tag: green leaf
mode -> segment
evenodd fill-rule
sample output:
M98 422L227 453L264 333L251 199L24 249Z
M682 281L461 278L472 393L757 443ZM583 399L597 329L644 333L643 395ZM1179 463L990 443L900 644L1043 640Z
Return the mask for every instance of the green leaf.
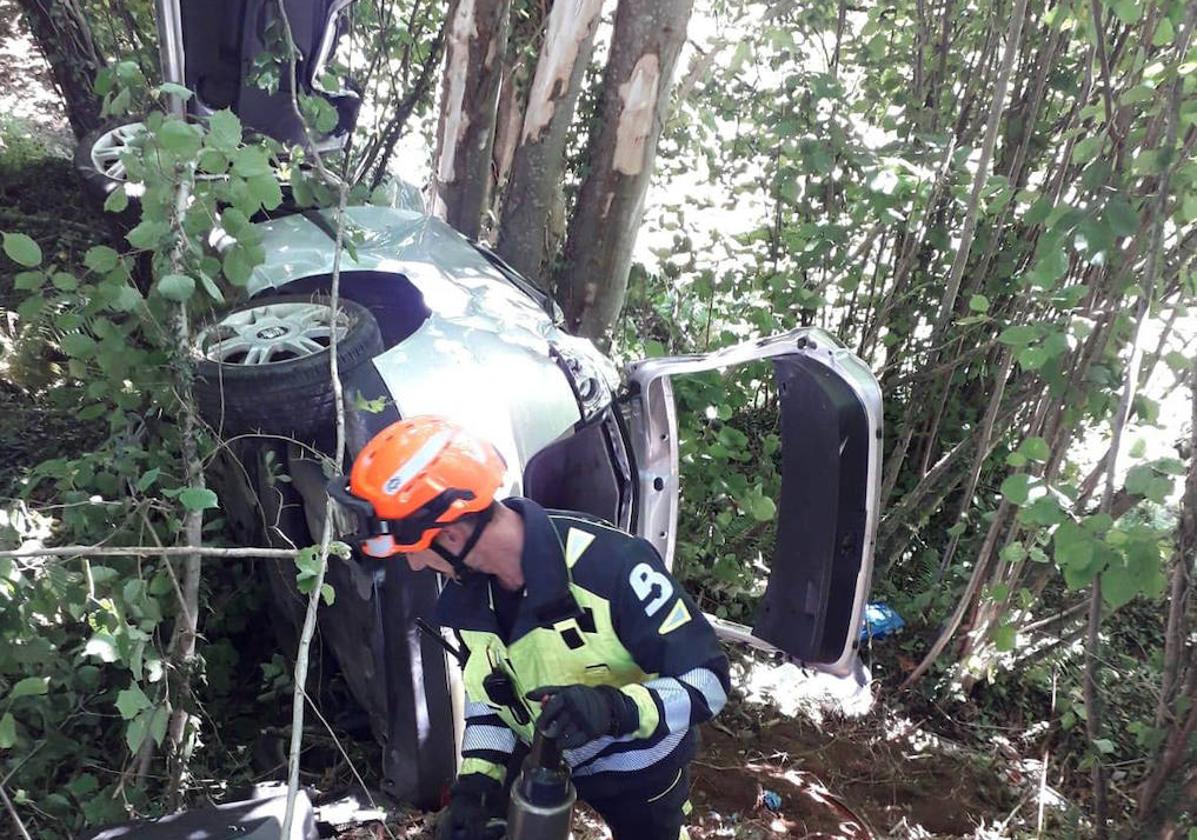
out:
M267 210L273 210L280 206L282 199L281 187L274 175L271 173L247 178L247 186L252 197Z
M99 783L95 776L89 773L85 773L72 779L66 786L69 791L77 797L87 797L96 792L99 788Z
M160 468L152 468L144 473L137 482L136 486L139 492L144 492L149 489L158 478L160 474Z
M193 95L192 91L183 85L171 82L164 82L157 87L159 95L168 96L178 96L184 101L190 99Z
M70 333L62 337L59 343L61 348L69 357L82 359L94 355L97 345L93 338L83 333Z
M182 159L192 159L198 154L202 141L201 135L197 127L177 119L167 119L156 133L160 143L165 150Z
M1056 531L1053 538L1057 563L1062 566L1081 564L1087 564L1091 559L1093 551L1092 540L1089 534L1076 524L1072 522L1064 522Z
M1142 15L1142 7L1137 0L1117 0L1113 6L1113 10L1116 16L1124 23L1129 25L1138 22Z
M32 271L19 272L14 279L14 289L22 291L35 291L45 284L46 276L44 272L37 270Z
M1020 506L1028 502L1031 476L1027 474L1015 474L1009 476L1003 481L1000 489L1002 494L1010 503Z
M89 249L84 256L84 265L91 270L100 273L105 273L115 269L119 261L119 253L108 246L98 245Z
M215 492L207 488L188 487L178 494L178 501L189 511L200 511L218 507L218 498Z
M1170 351L1163 359L1171 371L1178 373L1188 370L1192 366L1192 362L1185 354L1178 351Z
M1042 463L1046 462L1050 456L1050 450L1046 441L1042 437L1033 437L1026 438L1020 445L1018 451L1029 459L1035 461Z
M230 152L234 151L242 140L242 126L239 118L228 109L224 109L213 114L208 119L208 129L209 133L208 142L210 146L221 151Z
M1102 597L1106 604L1113 608L1121 607L1132 600L1139 594L1141 587L1138 577L1128 564L1121 562L1112 562L1102 574Z
M129 722L126 731L126 742L131 753L136 753L140 748L146 737L153 714L150 710L142 710L134 719Z
M1026 523L1048 527L1062 523L1066 520L1067 515L1060 505L1054 494L1048 493L1037 498L1028 505L1024 506L1019 513L1019 520Z
M321 596L325 604L329 606L333 605L335 601L335 591L331 585L325 582L321 587Z
M1165 14L1160 20L1153 35L1152 42L1152 46L1161 47L1171 44L1175 39L1175 29L1170 19Z
M61 291L73 291L77 289L79 285L78 279L74 275L67 272L56 272L52 278L52 285L57 289Z
M233 169L236 174L246 178L250 178L265 175L272 175L272 170L267 155L262 149L255 147L247 147L238 150L233 158Z
M191 297L195 289L195 280L190 276L178 274L169 274L162 277L156 285L156 290L165 298L178 302L185 302Z
M149 723L149 733L157 745L161 746L166 735L169 718L169 710L165 703L155 706L152 716Z
M776 505L772 499L763 495L753 495L744 500L749 513L755 520L765 522L774 520L776 512Z
M243 287L248 283L253 271L252 252L241 244L236 244L223 255L222 270L227 280L234 286Z
M1116 237L1130 236L1136 233L1138 229L1138 217L1136 212L1124 197L1119 195L1110 199L1105 208L1105 219Z
M1053 205L1050 199L1046 197L1041 197L1032 205L1023 218L1024 224L1031 226L1040 224L1047 219L1053 209Z
M43 258L40 246L27 235L20 233L3 233L3 250L6 255L15 262L25 267L32 268L39 266Z
M1043 366L1049 359L1049 355L1045 348L1039 347L1024 347L1016 354L1016 359L1021 367L1026 370L1037 370Z
M15 725L15 720L12 714L8 711L0 720L0 749L9 749L15 745L17 740Z
M294 562L298 570L300 578L308 578L316 576L319 572L321 565L318 548L314 546L311 546L301 550L296 554Z
M998 337L999 342L1011 346L1021 346L1029 344L1039 338L1041 334L1041 328L1036 325L1014 325L1006 328Z
M1002 652L1007 652L1012 651L1015 647L1017 634L1014 626L1009 624L1001 624L994 628L992 635L993 642L997 651Z
M11 701L21 697L32 696L41 696L47 693L50 677L46 676L44 677L27 677L17 682L9 693L8 698Z
M164 237L168 235L170 231L168 226L164 221L144 219L126 235L126 240L135 248L143 250L153 250Z
M205 291L212 299L218 303L223 303L225 299L223 294L213 280L206 274L202 272L199 275L200 281Z
M138 684L133 683L130 687L119 692L115 704L124 720L132 720L144 709L150 707L151 703Z
M983 313L988 311L990 306L990 299L984 295L979 294L975 294L970 297L969 306L970 310L976 312Z
M115 292L110 302L111 307L118 312L129 312L136 308L144 300L138 290L126 284L122 284Z
M121 185L112 190L112 191L105 200L103 207L106 212L115 213L122 213L128 206L129 202L125 187Z
M1103 755L1107 755L1112 754L1115 750L1115 745L1110 739L1094 739L1092 743L1097 752Z
M1013 564L1023 561L1027 556L1027 552L1024 545L1020 542L1016 541L1002 548L999 555L1001 560L1006 563Z

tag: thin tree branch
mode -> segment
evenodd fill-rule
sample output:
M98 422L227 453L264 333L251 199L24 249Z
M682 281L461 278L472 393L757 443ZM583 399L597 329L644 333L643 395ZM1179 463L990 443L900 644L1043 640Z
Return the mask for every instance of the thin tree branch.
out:
M4 805L10 816L22 840L32 840L20 816L17 812L10 798L2 785L0 785L0 798L2 798Z
M260 558L265 559L281 559L294 558L299 552L293 549L247 547L232 547L226 548L203 546L145 546L109 547L90 545L69 545L67 546L26 548L0 551L0 558L89 557L185 557L194 555L230 559Z

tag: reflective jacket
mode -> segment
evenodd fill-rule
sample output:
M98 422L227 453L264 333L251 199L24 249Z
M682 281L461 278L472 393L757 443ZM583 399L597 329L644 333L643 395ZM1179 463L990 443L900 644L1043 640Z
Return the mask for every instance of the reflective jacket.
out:
M495 580L486 575L444 587L436 611L440 625L454 630L469 656L463 669L466 701L461 774L482 773L502 781L517 738L529 744L540 705L524 699L526 692L544 685L612 685L636 701L641 726L632 734L617 738L603 737L565 753L575 779L593 789L621 788L634 772L679 767L694 755L694 726L714 716L724 705L729 684L727 661L708 622L664 566L651 544L583 514L545 510L528 499L508 499L503 503L524 517L524 546L521 560L525 586L509 639L504 639L493 607Z

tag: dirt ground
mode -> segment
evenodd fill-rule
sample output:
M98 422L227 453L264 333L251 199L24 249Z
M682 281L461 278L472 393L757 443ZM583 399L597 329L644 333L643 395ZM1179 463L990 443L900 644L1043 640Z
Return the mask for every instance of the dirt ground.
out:
M21 19L15 0L0 0L0 80L0 120L18 123L36 132L42 140L58 147L65 153L74 142L67 125L64 106L53 85L48 65L37 50Z
M702 752L693 765L695 809L689 833L696 838L731 836L758 839L784 837L865 839L887 837L972 838L980 826L994 823L995 814L1008 815L1017 802L1016 793L979 757L949 750L916 746L917 739L888 732L880 715L858 721L824 721L820 728L805 719L784 717L768 707L745 704L721 721L705 728ZM765 802L767 790L779 795L781 804L772 811Z
M726 709L717 722L703 727L700 753L691 766L693 811L687 825L692 840L801 838L805 840L948 840L952 838L994 838L1014 836L1012 818L1029 800L1013 783L1019 779L1003 761L930 739L917 727L902 727L888 720L884 711L853 721L823 721L818 727L807 718L786 716L767 705L741 703ZM340 839L434 838L435 817L412 813L391 823L389 836L380 825L358 827ZM611 836L594 813L581 804L575 816L573 840L602 840Z

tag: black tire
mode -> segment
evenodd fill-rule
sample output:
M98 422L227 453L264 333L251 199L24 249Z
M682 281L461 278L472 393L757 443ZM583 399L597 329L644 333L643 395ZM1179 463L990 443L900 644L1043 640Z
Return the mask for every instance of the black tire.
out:
M328 306L328 298L299 295L277 295L252 300L226 311L197 335L193 348L197 357L194 393L201 416L222 435L234 435L258 432L291 436L310 441L331 428L335 412L335 399L330 374L329 349L294 358L253 365L214 361L205 357L200 343L226 319L238 313L284 304L312 304ZM338 360L341 379L345 379L358 367L368 363L384 349L378 324L366 307L342 298L340 305L342 316L349 319L348 331L338 341Z

